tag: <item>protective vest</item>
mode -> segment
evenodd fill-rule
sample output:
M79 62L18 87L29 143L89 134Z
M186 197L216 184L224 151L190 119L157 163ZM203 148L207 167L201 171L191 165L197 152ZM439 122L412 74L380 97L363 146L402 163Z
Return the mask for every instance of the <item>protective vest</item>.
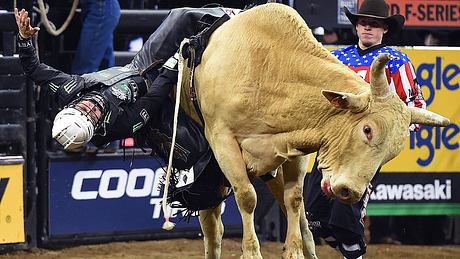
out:
M102 128L98 130L98 134L104 135L106 126L114 123L118 115L121 111L123 105L128 105L134 103L139 98L147 93L148 87L143 77L139 75L137 71L124 67L113 67L108 69L92 73L82 75L85 81L86 87L91 89L100 88L100 92L96 94L102 97L104 104L104 116Z
M129 103L135 101L139 97L147 93L147 85L144 80L142 76L136 71L127 67L113 67L111 68L96 72L82 75L85 81L87 89L99 84L101 84L106 87L111 87L114 95L115 95L125 102Z

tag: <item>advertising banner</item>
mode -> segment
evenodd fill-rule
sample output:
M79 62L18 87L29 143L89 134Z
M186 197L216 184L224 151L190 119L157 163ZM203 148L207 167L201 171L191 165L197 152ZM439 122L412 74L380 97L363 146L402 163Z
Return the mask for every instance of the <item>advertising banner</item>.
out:
M23 161L22 157L1 157L0 160L0 245L3 244L20 243L25 242L24 217L23 188Z
M120 234L142 232L166 232L162 229L163 217L161 209L162 192L160 190L160 183L164 173L164 169L157 160L151 157L135 157L131 168L129 161L124 161L120 155L115 157L96 157L91 159L77 160L73 159L51 158L49 164L49 209L48 230L51 237L71 235L101 235L113 233ZM241 226L241 219L233 195L223 205L222 220L226 226ZM180 216L174 216L170 219L178 225L170 232L185 230L200 230L198 218L192 216L189 222L179 221ZM172 215L177 213L181 214L180 209L171 209ZM183 177L184 181L194 178L190 177Z
M337 9L337 23L342 25L346 24L351 25L350 21L348 19L343 10L343 7L347 7L349 11L353 13L357 13L358 11L357 1L355 0L338 0Z
M424 48L420 49L399 49L408 55L416 70L417 78L426 101L428 110L441 114L451 120L451 125L443 128L424 126L417 132L411 132L403 151L400 155L388 163L383 167L382 171L387 172L427 172L431 173L444 172L460 173L459 145L460 139L460 103L458 100L460 96L460 70L459 66L460 62L460 49L447 49Z
M424 126L417 132L411 132L403 151L394 159L384 165L376 187L369 203L368 215L460 215L460 173L459 145L460 139L460 103L458 99L460 95L460 67L460 49L448 48L443 49L429 48L406 48L401 50L409 56L416 70L416 75L426 101L428 110L441 114L451 120L451 124L443 128Z
M460 0L385 0L389 6L391 14L400 14L406 18L405 26L413 26L436 27L442 26L443 27L460 27ZM358 0L358 6L362 4L363 0Z
M460 192L458 186L460 186L460 173L398 173L384 173L379 175L378 182L371 196L367 211L367 214L371 216L386 215L460 215Z

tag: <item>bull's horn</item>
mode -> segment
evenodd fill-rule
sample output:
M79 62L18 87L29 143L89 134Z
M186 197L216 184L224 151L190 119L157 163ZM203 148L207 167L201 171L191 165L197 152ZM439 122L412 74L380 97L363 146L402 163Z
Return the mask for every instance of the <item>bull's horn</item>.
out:
M385 74L385 67L386 63L391 59L391 55L387 53L381 53L373 62L371 68L370 82L371 88L371 92L374 97L381 98L385 98L390 92L388 83L387 78Z
M435 126L440 127L447 126L450 124L450 120L442 116L430 111L418 108L412 107L408 107L411 113L411 124L421 124L431 126Z
M339 92L326 90L322 90L322 94L326 97L335 108L340 109L350 109L351 111L356 113L361 112L368 108L370 98L369 97L369 91L357 95L350 93Z

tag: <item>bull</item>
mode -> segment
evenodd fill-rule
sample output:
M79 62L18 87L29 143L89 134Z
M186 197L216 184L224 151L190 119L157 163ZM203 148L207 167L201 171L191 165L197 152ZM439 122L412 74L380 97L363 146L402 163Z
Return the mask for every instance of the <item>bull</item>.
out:
M405 142L409 125L415 123L436 126L445 126L450 123L448 119L431 112L406 106L395 93L390 91L385 74L385 65L391 57L386 54L379 55L372 65L370 86L360 77L341 63L316 41L306 23L294 9L284 5L270 3L247 10L224 24L214 32L202 57L202 61L195 71L196 97L203 116L206 137L222 170L232 186L243 223L242 258L261 258L260 247L254 228L254 211L257 199L255 190L250 181L251 177L258 176L279 168L283 171L269 186L289 219L283 258L316 258L311 232L308 229L304 211L302 193L306 162L305 155L319 150L319 168L323 173L322 188L326 194L347 203L355 203L360 199L377 169L400 153ZM220 258L223 227L220 216L220 207L200 212L200 221L204 235L206 258Z

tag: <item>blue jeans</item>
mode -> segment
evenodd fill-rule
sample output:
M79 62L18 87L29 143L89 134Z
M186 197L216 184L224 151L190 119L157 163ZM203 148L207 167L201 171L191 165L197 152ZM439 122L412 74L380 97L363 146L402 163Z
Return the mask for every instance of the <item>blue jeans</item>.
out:
M112 67L114 64L113 33L118 23L120 15L120 8L118 0L80 0L81 13L82 19L82 28L80 38L73 64L71 73L80 75L86 73L98 71L103 60L107 60L107 67Z

